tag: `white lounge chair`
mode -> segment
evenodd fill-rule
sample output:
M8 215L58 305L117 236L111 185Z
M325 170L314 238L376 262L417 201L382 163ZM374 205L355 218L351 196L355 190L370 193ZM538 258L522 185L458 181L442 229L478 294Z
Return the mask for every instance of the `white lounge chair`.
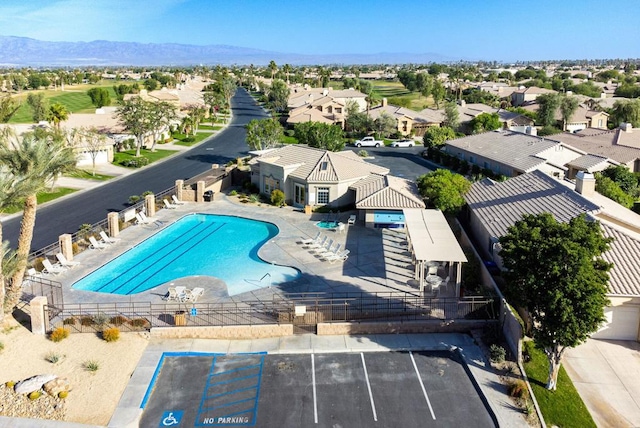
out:
M321 232L322 231L318 231L314 238L302 238L301 241L303 245L309 245L320 240Z
M90 244L90 248L95 249L103 250L103 249L107 248L108 244L102 242L98 242L93 236L90 236L89 239Z
M341 244L339 242L333 250L330 249L324 252L320 253L320 257L326 259L335 255L339 254L341 248Z
M177 206L173 204L168 201L167 199L163 199L163 201L165 208L170 209L175 209L176 207Z
M333 229L339 233L343 233L345 230L345 224L341 222L338 222L336 227L337 228Z
M332 251L331 249L333 245L334 241L333 239L329 239L329 240L326 244L319 248L317 248L314 250L318 253L322 253Z
M105 231L100 231L100 237L102 238L102 242L109 244L113 244L121 240L119 239L121 238L113 238L107 235Z
M176 195L172 195L171 197L174 205L181 205L185 204L185 202L178 199Z
M332 256L327 257L327 262L328 260L331 264L337 261L346 261L348 258L350 252L351 251L347 249L345 250Z
M29 268L26 273L23 280L22 285L23 287L27 287L31 285L32 285L33 281L34 278L38 277L42 274L39 272L34 268Z
M136 224L140 224L143 225L150 224L151 222L146 216L144 217L140 214L142 213L138 213L134 216L136 216Z
M72 268L79 265L80 264L79 262L71 261L67 260L63 253L58 253L57 252L56 257L58 260L60 265L64 267Z
M323 248L325 244L327 241L328 237L325 235L321 241L312 243L309 246L310 248L315 249Z
M178 295L175 287L169 287L168 290L167 294L164 297L165 300L170 301L177 301L178 299Z
M348 225L354 225L356 221L356 215L350 215L347 222Z
M198 299L199 297L203 295L205 289L200 287L196 287L192 290L185 290L188 292L185 301L195 303Z
M53 264L47 259L45 258L42 262L44 268L42 272L46 274L52 274L56 275L65 271L65 268L61 265L59 263Z
M186 298L187 294L186 293L187 290L186 287L182 286L177 286L179 287L175 287L176 294L177 296L176 300L180 302L184 302Z

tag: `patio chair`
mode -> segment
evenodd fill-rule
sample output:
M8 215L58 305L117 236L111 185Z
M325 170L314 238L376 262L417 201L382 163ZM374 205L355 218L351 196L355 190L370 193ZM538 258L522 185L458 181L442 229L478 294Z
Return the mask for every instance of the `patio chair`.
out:
M104 249L109 245L103 242L98 242L95 237L91 236L89 237L90 247L90 248L95 249L103 250Z
M178 300L178 296L175 287L169 287L168 290L167 294L162 298L167 301L176 301Z
M191 290L186 301L194 303L198 300L199 297L203 295L205 289L200 287L196 287L192 290Z
M325 252L333 251L331 249L331 248L333 245L334 241L333 239L329 239L329 240L326 244L321 247L317 248L315 248L315 251L319 254Z
M141 213L136 213L135 217L136 219L136 224L146 225L151 223L151 222L148 218L144 217L142 217Z
M171 195L171 198L174 205L181 205L185 204L185 202L178 199L176 195Z
M320 257L324 259L326 259L335 255L339 254L341 248L341 244L339 242L333 250L330 249L321 253L320 252Z
M105 231L100 231L100 233L99 233L102 240L102 242L109 244L114 244L121 240L118 238L113 238L107 235Z
M42 260L43 267L44 267L42 272L45 274L51 274L56 275L65 271L65 268L61 265L59 263L53 264L47 259L46 258Z
M177 296L176 300L180 302L184 302L186 298L187 293L186 295L187 290L185 286L177 286L179 287L175 287L176 292L176 296Z
M301 239L301 243L304 245L309 245L315 242L318 242L320 238L321 234L321 231L318 231L314 238L303 238Z
M343 261L343 262L347 260L350 252L351 251L347 249L333 256L329 256L327 259L331 264L335 263L337 261Z
M63 253L58 252L56 255L57 260L58 259L60 265L64 267L72 268L81 264L79 262L71 261L67 260Z
M335 231L339 233L343 233L345 230L345 224L341 222L338 222L336 228L334 228Z
M163 199L163 201L165 208L170 209L175 209L176 207L176 205L170 203L167 199Z
M22 285L23 287L27 287L32 285L33 282L33 278L40 276L40 272L39 272L34 268L29 268L26 273L23 280Z
M312 243L308 246L312 249L316 249L323 248L327 241L328 237L325 235L321 241Z
M350 215L347 222L348 225L354 225L356 221L356 215Z
M108 247L109 244L105 243L106 242L98 241L94 236L90 236L89 238L90 246L91 249L98 249L102 250Z

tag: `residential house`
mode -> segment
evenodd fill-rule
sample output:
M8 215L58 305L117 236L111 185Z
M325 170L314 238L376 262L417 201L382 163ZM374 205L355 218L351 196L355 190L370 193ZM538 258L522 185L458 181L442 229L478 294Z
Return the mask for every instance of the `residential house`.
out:
M467 124L477 116L484 113L492 114L494 113L498 114L503 129L508 130L536 135L536 130L534 126L534 121L530 118L526 116L500 108L493 107L480 103L468 103L461 101L457 108L461 125Z
M359 91L353 89L337 90L330 88L312 88L307 85L303 86L295 85L290 86L290 94L288 102L288 108L293 109L307 104L315 99L323 97L329 97L338 103L346 106L351 102L355 102L358 106L360 112L366 111L367 106L366 95Z
M521 106L527 102L536 101L537 97L543 94L556 93L556 91L551 90L543 88L532 86L533 87L526 88L522 87L514 91L511 96L511 102L514 107Z
M425 132L429 127L436 126L440 126L444 118L443 114L439 111L427 109L420 112L415 111L407 108L389 105L386 98L383 98L381 105L369 109L368 114L374 120L385 114L395 119L398 133L404 136L414 135L417 136L423 136Z
M565 131L570 132L576 132L588 128L608 129L607 125L609 114L603 111L591 110L582 105L579 105L575 112L571 116L565 124L563 120L559 109L556 113L555 118L558 122L559 126Z
M640 227L640 216L610 200L603 202L604 197L595 192L595 180L591 174L583 173L579 174L574 191L572 183L554 179L541 171L536 170L502 182L485 179L474 183L465 197L468 204L462 216L476 242L480 244L478 250L484 259L491 260L501 267L499 238L506 234L508 229L525 214L551 213L559 222L567 222L579 215L586 214L589 218L599 220L605 236L614 238L609 250L602 257L615 265L610 272L609 289L607 295L611 303L605 310L607 321L593 337L602 339L639 340L640 312ZM544 260L537 260L540 265L544 270Z
M587 154L559 141L511 131L492 131L447 141L444 149L447 153L478 167L490 170L494 173L510 177L519 175L539 169L547 174L561 178L566 176L568 169L565 164Z
M575 133L566 133L554 135L554 138L558 139L571 146L586 153L613 160L617 164L621 164L626 166L633 172L640 172L640 130L634 128L629 124L623 124L619 127L612 130L606 130L591 128L587 128ZM571 177L576 174L570 174Z
M343 127L345 118L344 111L346 106L329 96L322 95L315 97L313 93L307 95L305 103L296 107L290 107L287 120L287 124L292 126L298 123L311 121L332 124L337 124Z
M313 206L328 206L336 208L355 205L360 211L361 217L369 227L399 227L403 221L401 214L402 208L424 208L424 204L414 184L400 178L389 176L388 169L368 163L352 151L333 152L299 145L289 145L282 148L264 151L250 161L252 183L257 186L262 194L269 195L275 188L284 191L286 202L296 207Z
M483 82L477 85L477 89L490 93L500 98L508 98L510 101L512 93L519 89L514 86L510 86L506 83L502 82Z

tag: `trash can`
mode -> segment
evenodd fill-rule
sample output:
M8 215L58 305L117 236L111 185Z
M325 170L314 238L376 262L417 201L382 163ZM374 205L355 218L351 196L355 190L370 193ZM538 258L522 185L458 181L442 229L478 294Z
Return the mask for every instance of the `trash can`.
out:
M213 200L214 192L211 190L207 190L209 191L205 191L203 195L205 203L206 202L212 202Z
M186 324L186 312L184 311L176 311L174 317L174 322L176 326L185 326Z

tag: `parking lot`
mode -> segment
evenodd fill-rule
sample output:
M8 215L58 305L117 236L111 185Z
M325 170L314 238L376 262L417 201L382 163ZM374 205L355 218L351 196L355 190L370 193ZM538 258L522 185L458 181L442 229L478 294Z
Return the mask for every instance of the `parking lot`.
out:
M197 353L164 355L143 404L144 410L140 423L141 427L175 426L180 427L225 426L292 427L391 427L466 426L485 427L496 426L495 420L476 389L460 357L455 352L434 351L430 352L384 352L297 354L207 354Z

